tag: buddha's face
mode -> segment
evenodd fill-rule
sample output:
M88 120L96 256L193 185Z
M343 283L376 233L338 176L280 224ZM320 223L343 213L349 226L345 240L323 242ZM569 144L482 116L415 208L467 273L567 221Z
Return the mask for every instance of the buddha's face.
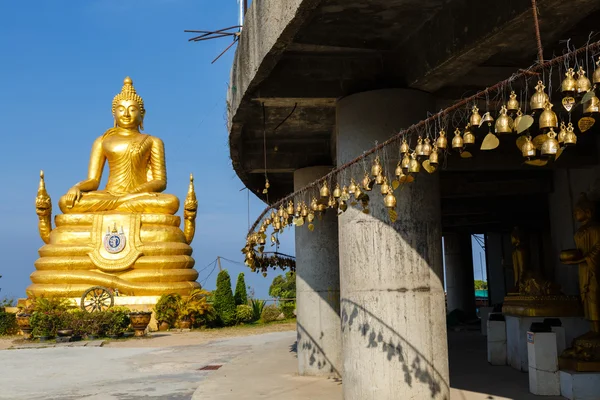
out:
M586 209L580 207L576 207L574 211L574 213L575 219L579 222L585 222L590 220L592 216L592 214L590 210L584 210Z
M140 108L138 103L134 100L120 100L115 108L114 115L115 120L118 126L122 128L131 129L137 129L141 125L143 118L143 114Z

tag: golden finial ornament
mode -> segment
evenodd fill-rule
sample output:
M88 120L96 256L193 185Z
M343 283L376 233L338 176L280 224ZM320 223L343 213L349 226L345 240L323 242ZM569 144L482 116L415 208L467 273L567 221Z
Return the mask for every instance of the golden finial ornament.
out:
M382 168L379 156L378 155L375 159L371 168L371 175L374 177L376 177L382 174Z
M596 68L593 74L593 82L596 86L596 84L600 84L600 56L596 62Z
M446 149L448 145L448 141L444 129L441 129L439 133L439 135L436 141L436 145L438 149L444 150Z
M540 79L535 87L536 91L532 96L530 100L530 106L532 110L542 110L549 99L547 94L544 92L545 86Z
M392 191L388 191L384 198L384 204L386 208L392 209L396 207L397 201Z
M593 95L590 98L583 103L583 113L586 114L598 113L599 111L600 101L597 96ZM586 97L588 96L583 96Z
M324 198L330 197L329 196L330 192L326 181L324 181L322 186L320 190L320 196Z
M541 147L541 155L544 157L550 157L556 155L560 146L556 138L556 134L551 126L549 133L547 133L548 138L544 141Z
M415 152L417 156L423 156L423 140L421 136L419 136L417 140L417 144L415 148Z
M190 174L189 182L188 191L186 198L184 202L184 229L183 229L187 245L191 244L195 235L195 220L197 215L198 203L195 192L194 183L194 179L193 174Z
M430 165L435 166L437 166L439 163L439 155L437 146L434 146L431 153L429 157L429 161Z
M417 160L417 156L415 152L414 151L411 155L410 162L409 166L408 171L412 173L418 173L420 170L420 165L418 161Z
M541 129L558 127L558 119L556 114L552 110L553 104L547 101L544 107L544 111L541 114L539 120L539 128Z
M557 136L557 140L559 143L563 143L567 134L566 126L564 122L561 122L560 124L560 128L559 132Z
M52 204L51 199L46 189L43 169L40 173L40 177L37 194L35 201L36 213L38 216L38 228L40 236L47 245L50 241L50 234L52 230Z
M529 135L527 135L525 139L525 141L521 148L522 154L523 157L529 160L530 159L536 156L536 149Z
M578 94L580 94L588 92L592 87L590 80L587 78L586 73L582 66L580 66L578 72L577 70L578 78L576 82L576 90Z
M573 123L569 122L564 139L564 142L565 146L569 146L574 145L577 143L577 137L574 131Z
M476 128L480 126L481 124L481 116L478 111L480 110L478 108L475 104L472 109L472 113L470 117L470 121L469 122L471 126Z
M561 86L561 92L566 95L572 95L577 89L577 81L574 77L575 73L573 68L568 68L567 72L565 74L565 79L562 81Z
M432 149L431 143L429 138L425 138L424 141L422 149L422 155L426 157L429 157L431 153Z
M495 125L495 133L499 134L512 133L513 129L513 125L514 123L511 117L507 115L508 108L503 104L500 111L500 114L497 119Z
M401 144L400 149L401 154L406 154L410 152L410 148L408 142L407 142L405 137L404 137Z
M522 119L523 115L521 108L518 108L517 113L515 119L514 117L513 128L514 132L517 132L518 126Z
M471 129L469 124L468 123L463 134L463 143L464 147L474 145L476 141L476 139L475 135L471 132Z
M452 148L455 149L459 149L463 148L464 144L463 138L462 138L460 130L457 128L456 127L454 134L455 135L453 139L452 140Z
M356 182L354 178L351 178L351 182L348 188L349 195L350 194L354 194L354 191L355 193L357 187Z
M339 183L336 183L336 185L333 192L333 197L337 199L338 198L340 198L342 193L341 190Z
M519 109L520 105L518 99L517 101L517 96L515 92L511 91L508 102L507 103L507 107L506 107L508 112L515 112Z

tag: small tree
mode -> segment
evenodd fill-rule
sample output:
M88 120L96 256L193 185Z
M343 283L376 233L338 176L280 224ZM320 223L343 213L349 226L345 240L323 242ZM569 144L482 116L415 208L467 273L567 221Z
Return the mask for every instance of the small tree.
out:
M220 320L224 326L229 326L235 324L236 320L236 303L232 292L230 276L226 270L222 270L218 275L217 280L217 285L214 300L214 307Z
M296 280L295 273L289 271L284 275L286 276L280 275L274 278L271 285L269 289L269 295L280 300L283 299L294 299L296 296Z
M239 305L247 305L248 303L246 288L244 276L244 273L240 273L238 276L236 286L235 293L234 297L236 306Z

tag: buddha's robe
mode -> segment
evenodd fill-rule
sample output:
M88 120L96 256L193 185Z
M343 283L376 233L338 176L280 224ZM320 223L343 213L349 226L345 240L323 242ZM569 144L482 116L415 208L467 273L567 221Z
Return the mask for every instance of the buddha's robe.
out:
M600 321L600 312L599 308L600 292L600 287L599 282L600 276L600 225L594 222L581 226L575 234L574 239L577 249L585 256L585 261L579 264L579 282L581 295L586 319L593 321Z

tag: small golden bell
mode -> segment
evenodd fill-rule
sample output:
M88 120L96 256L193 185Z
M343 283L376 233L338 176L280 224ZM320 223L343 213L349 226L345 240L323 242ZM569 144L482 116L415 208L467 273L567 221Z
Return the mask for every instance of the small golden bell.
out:
M545 87L542 81L538 81L537 85L535 86L536 92L532 96L530 101L530 105L532 110L539 110L544 109L545 104L548 100L548 95L544 91Z
M522 156L528 159L535 157L536 153L536 149L535 146L531 140L531 137L528 135L525 142L522 146L521 150L522 152Z
M375 177L375 183L379 185L382 185L384 180L384 176L381 174L380 174Z
M558 127L558 120L556 115L552 109L553 105L549 102L546 102L544 109L540 116L539 121L539 129L547 128L551 128Z
M482 119L482 123L488 122L486 123L492 123L494 120L494 118L492 117L490 112L486 112L483 117Z
M599 111L600 101L597 96L594 95L588 100L583 104L583 113L586 114L598 113Z
M422 155L426 157L429 157L431 153L432 149L431 143L429 138L425 138L424 141L424 143L422 149Z
M479 109L478 108L475 104L472 109L472 114L470 117L470 125L474 127L479 127L481 124L481 116L478 112Z
M437 145L436 147L435 145L430 155L429 160L430 165L435 166L437 166L439 163L439 157Z
M404 170L408 170L410 166L410 156L409 158L408 154L404 154L404 155L401 162L401 168Z
M518 111L516 110L519 109L519 102L517 99L516 93L513 91L511 91L511 93L509 97L509 100L507 104L507 110L510 112Z
M360 185L359 187L357 184L356 189L354 193L354 196L356 199L360 199L358 198L362 195L362 191L360 187Z
M342 193L340 188L339 183L337 183L335 188L333 192L333 197L336 198L336 199L341 197L341 193Z
M448 144L447 138L444 129L442 129L441 131L440 129L439 135L436 141L436 145L438 148L443 150L447 148Z
M262 245L266 244L266 242L265 237L261 236L260 236L258 240L258 244Z
M302 205L302 209L301 216L306 218L309 213L308 207L304 201Z
M381 194L384 195L389 192L390 187L389 185L386 176L385 178L384 176L383 181L380 187Z
M556 138L556 134L552 128L549 129L551 130L547 133L548 139L544 141L541 147L541 155L545 157L553 156L557 153L560 146Z
M335 208L337 204L337 203L334 197L332 196L330 196L328 202L328 207L331 208Z
M395 197L392 192L388 192L386 196L385 194L384 201L385 208L386 207L391 209L396 207L397 201Z
M342 200L346 201L349 197L350 195L349 190L347 186L344 186L342 190L342 195L344 199Z
M288 216L294 214L294 205L292 201L290 201L288 202L287 211L286 209Z
M420 165L416 158L416 154L414 151L411 155L410 164L408 170L412 173L418 173L420 170Z
M327 182L323 182L323 185L320 190L320 196L325 198L328 197L329 197L330 192L328 186L327 187Z
M569 123L567 128L567 132L564 138L564 142L565 146L569 146L574 145L577 143L577 137L575 133L574 132L574 128L572 123Z
M466 146L475 144L476 138L474 134L472 133L469 125L467 125L463 134L463 142L464 146Z
M270 188L270 184L268 179L266 179L265 184L265 189L269 189Z
M463 147L464 146L464 142L459 129L457 128L456 128L454 133L455 135L453 139L452 140L452 148L455 149L459 149Z
M581 65L577 73L578 74L578 78L576 84L577 93L580 94L588 92L591 88L591 83L589 79L585 74L585 71Z
M395 176L401 176L403 172L402 168L401 163L402 162L398 161L395 171Z
M593 74L593 83L596 84L600 84L600 56L596 62L596 68Z
M401 154L404 154L409 153L410 150L408 142L407 143L406 138L403 138L403 140L400 149Z
M366 191L370 191L372 189L371 184L371 179L367 173L365 173L365 175L362 181L362 185L364 190Z
M423 156L423 140L421 136L419 136L417 142L417 144L415 150L417 156Z
M278 216L280 217L283 217L284 213L284 210L283 205L279 208L278 212Z
M318 205L317 200L314 196L311 202L311 208L313 211L317 211L318 209Z
M272 220L271 218L267 218L265 221L265 224L268 226L272 224Z
M562 81L561 86L561 92L566 95L570 95L574 93L576 90L577 86L577 82L575 78L574 77L575 73L573 68L569 68L565 74L565 79Z
M561 122L560 124L560 128L559 132L557 136L557 139L559 143L563 143L567 134L567 132L566 127L564 122Z
M375 159L371 168L371 175L375 177L382 174L382 167L381 165L379 156L378 155Z
M351 182L348 188L348 190L349 194L353 194L355 191L357 186L355 181L354 178L351 178Z
M301 215L302 210L302 206L298 203L296 207L295 213L295 217L300 217Z
M496 121L495 128L495 133L501 134L506 133L510 133L513 131L513 127L514 123L511 117L507 115L507 111L508 111L507 107L503 105L501 108L500 113Z

